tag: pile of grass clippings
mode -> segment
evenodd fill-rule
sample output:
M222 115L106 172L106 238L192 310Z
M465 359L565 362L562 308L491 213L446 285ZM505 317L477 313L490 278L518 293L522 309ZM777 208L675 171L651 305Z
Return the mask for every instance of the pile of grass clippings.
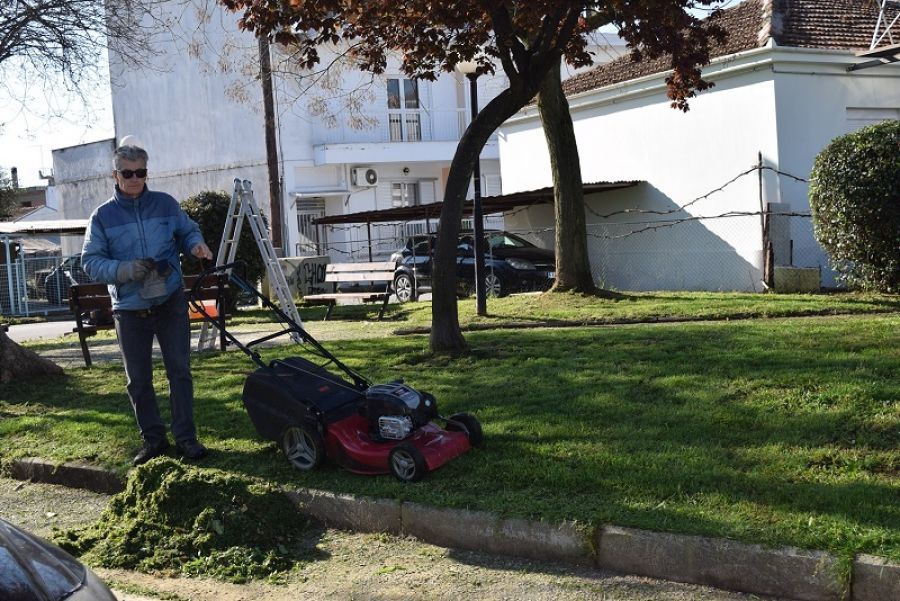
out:
M235 583L258 579L277 581L294 566L296 559L310 555L306 540L308 521L297 512L285 495L274 488L216 470L193 467L168 458L158 458L132 471L129 476L125 491L115 496L96 524L85 528L65 531L56 535L55 542L93 565L172 575L204 575Z

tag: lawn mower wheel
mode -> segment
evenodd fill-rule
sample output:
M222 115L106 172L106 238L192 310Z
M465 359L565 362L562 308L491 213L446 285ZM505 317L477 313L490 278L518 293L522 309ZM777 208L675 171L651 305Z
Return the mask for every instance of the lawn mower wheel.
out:
M474 416L468 413L462 412L452 415L447 421L447 425L446 429L450 431L462 431L467 435L470 445L474 447L480 447L483 441L483 435L480 423Z
M302 471L308 471L316 468L321 464L325 456L325 446L321 435L309 425L289 425L282 434L281 447L287 460L296 468Z
M404 482L416 482L422 479L427 471L426 461L420 450L410 443L406 442L402 442L392 449L389 455L389 467L392 474L398 479Z

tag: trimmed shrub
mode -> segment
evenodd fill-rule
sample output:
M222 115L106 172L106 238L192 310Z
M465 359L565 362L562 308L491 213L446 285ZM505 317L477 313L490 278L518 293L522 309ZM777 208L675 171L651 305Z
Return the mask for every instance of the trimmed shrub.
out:
M866 127L856 132L836 138L816 157L809 192L809 198L816 238L829 255L833 266L848 284L889 293L900 293L900 121L894 120Z

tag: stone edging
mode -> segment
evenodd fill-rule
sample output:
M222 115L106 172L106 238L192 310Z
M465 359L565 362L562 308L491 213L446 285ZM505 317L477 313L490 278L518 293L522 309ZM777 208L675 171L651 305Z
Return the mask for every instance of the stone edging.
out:
M300 511L331 526L365 532L383 532L414 537L435 545L548 561L573 564L673 581L705 585L746 593L783 597L800 601L900 601L900 565L875 556L858 555L853 562L851 591L844 592L837 558L827 553L786 547L776 549L724 539L663 533L605 525L587 533L574 523L550 524L538 521L502 518L489 512L436 508L415 503L355 496L308 489L284 490ZM17 479L47 482L109 494L124 490L123 482L115 473L84 464L57 465L35 458L11 461L8 470Z

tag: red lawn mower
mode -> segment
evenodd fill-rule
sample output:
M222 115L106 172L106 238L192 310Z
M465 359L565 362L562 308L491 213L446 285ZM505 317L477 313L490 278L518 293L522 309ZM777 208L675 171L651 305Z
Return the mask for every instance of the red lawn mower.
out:
M317 468L326 457L352 472L362 474L392 474L401 481L414 482L482 442L482 429L477 419L469 413L458 413L446 418L440 417L434 396L406 385L401 379L375 386L340 361L268 298L235 273L236 263L206 269L201 275L189 296L190 306L260 366L248 376L243 389L243 403L256 430L264 438L278 442L287 459L295 468L305 471ZM230 283L246 295L256 298L278 318L283 329L243 344L224 327L199 298L197 291L206 277L228 274ZM308 356L294 356L265 363L255 349L258 345L285 335L289 335ZM443 429L434 422L444 423Z

